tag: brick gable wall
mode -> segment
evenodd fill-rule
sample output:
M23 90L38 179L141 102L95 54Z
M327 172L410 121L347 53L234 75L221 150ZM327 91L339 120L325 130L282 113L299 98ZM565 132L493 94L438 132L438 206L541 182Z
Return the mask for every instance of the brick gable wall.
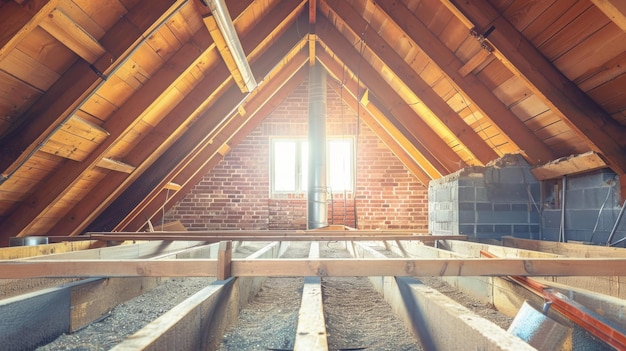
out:
M270 196L269 153L270 137L281 136L307 137L308 91L306 80L271 114L245 138L237 145L174 207L167 213L165 221L180 220L189 230L246 229L272 230L285 229L306 229L306 196L291 196L278 198ZM357 154L357 188L356 197L352 193L339 193L329 196L329 224L343 224L361 229L412 229L427 232L427 188L421 185L373 132L362 121L357 129L356 113L341 103L341 97L329 88L327 100L327 136L358 136Z

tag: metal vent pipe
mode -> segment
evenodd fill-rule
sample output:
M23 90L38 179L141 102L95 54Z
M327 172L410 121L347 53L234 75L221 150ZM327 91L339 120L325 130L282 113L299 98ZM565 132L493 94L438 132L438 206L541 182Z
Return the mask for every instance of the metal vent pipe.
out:
M327 211L327 205L326 146L326 71L318 62L310 68L309 77L309 107L308 130L308 185L307 208L307 229L313 229L328 226Z

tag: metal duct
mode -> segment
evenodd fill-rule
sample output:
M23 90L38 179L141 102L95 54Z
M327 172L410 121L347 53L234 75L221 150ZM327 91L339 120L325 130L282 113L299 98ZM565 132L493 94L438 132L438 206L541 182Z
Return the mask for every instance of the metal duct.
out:
M327 187L326 164L326 86L326 71L318 62L309 70L309 108L308 131L308 176L307 229L313 229L328 226L327 213Z
M211 12L215 19L221 33L229 49L237 67L249 92L251 92L256 88L257 84L250 67L245 54L238 37L231 18L224 0L203 0L206 5L210 8Z

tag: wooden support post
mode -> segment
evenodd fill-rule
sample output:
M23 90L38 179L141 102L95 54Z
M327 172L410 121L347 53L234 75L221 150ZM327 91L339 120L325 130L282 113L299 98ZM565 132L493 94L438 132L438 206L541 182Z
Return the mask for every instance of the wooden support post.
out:
M232 241L222 241L219 246L217 264L217 272L216 276L218 280L224 280L230 277L231 273L231 268L230 266L232 258Z

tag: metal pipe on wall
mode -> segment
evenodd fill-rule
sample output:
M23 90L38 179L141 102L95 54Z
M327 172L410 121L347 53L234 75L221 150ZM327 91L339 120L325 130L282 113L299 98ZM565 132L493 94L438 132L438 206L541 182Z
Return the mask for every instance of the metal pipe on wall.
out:
M309 77L309 104L308 137L309 144L308 151L308 164L307 229L313 229L328 226L327 198L326 143L326 71L318 62L310 68Z

